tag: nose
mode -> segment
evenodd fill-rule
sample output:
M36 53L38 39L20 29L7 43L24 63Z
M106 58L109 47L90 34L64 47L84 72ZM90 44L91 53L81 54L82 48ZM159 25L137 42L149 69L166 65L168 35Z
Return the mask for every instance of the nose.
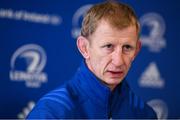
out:
M118 50L114 51L114 53L112 55L112 61L113 65L116 65L114 66L119 67L124 64L124 60L122 52L122 50Z

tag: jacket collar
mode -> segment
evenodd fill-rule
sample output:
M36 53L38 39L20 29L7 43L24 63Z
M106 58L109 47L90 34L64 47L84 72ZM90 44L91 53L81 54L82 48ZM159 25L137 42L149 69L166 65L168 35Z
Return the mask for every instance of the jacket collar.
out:
M104 84L90 71L85 62L86 61L83 61L80 66L77 73L79 82L79 86L88 97L94 101L94 103L101 106L102 107L108 107L105 105L107 105L112 101L116 101L114 100L109 100L112 99L119 99L119 97L123 97L125 94L126 88L124 82L125 84L125 80L114 89L112 93L110 89Z

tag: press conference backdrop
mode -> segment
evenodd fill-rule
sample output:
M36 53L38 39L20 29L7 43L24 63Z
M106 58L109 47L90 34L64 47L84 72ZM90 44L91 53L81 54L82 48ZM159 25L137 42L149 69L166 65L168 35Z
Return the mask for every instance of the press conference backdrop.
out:
M104 0L50 0L21 0L0 0L0 118L15 118L20 119L25 117L37 102L39 98L49 91L68 81L73 75L82 60L82 58L76 47L76 38L79 33L83 16L88 9L94 4ZM180 74L179 70L180 64L180 53L179 49L180 43L179 28L180 14L179 16L180 6L180 2L177 0L123 0L121 1L131 5L137 13L141 26L141 34L142 48L140 53L134 62L130 71L128 74L127 79L130 85L136 93L136 94L140 96L155 110L159 118L167 119L168 118L180 118Z

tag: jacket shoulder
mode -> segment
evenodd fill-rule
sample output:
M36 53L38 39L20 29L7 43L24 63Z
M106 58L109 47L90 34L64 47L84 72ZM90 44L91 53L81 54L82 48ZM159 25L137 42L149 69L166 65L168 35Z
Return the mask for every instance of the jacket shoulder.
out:
M70 91L65 87L61 87L59 88L54 90L50 92L41 98L33 109L27 117L28 118L42 118L40 119L47 118L66 118L70 117L70 114L74 106L72 99L71 100L72 96L70 95Z

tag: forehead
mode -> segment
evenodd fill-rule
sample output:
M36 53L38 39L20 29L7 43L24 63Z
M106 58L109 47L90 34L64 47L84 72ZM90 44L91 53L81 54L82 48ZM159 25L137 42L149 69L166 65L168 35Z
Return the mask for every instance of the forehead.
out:
M91 36L91 39L100 39L97 41L100 41L102 39L111 39L109 38L116 39L122 39L120 38L124 39L123 38L131 40L129 39L137 39L138 34L137 33L136 26L131 26L121 29L116 28L111 25L107 22L103 20L99 22L95 31Z

